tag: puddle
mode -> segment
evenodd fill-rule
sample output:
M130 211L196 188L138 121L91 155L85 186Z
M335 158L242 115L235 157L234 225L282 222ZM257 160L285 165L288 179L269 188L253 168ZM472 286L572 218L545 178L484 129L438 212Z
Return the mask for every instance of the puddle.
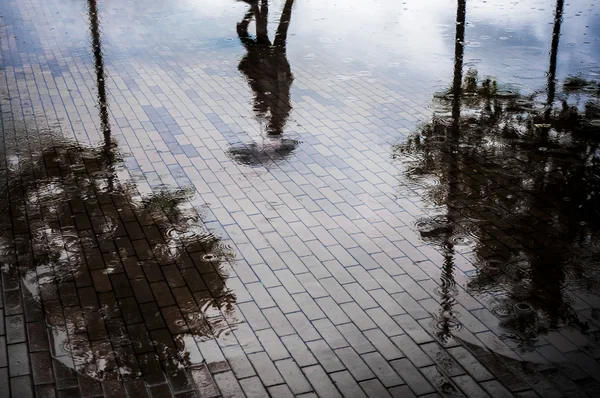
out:
M553 344L583 355L570 361L587 370L599 355L600 257L600 60L596 28L599 6L590 1L532 0L518 2L462 0L236 1L183 0L176 2L77 2L26 0L7 4L0 17L0 54L4 68L0 73L0 257L7 335L49 356L58 387L76 395L135 395L120 382L138 382L154 394L241 395L262 359L289 360L288 349L325 341L334 353L352 348L365 358L390 358L391 352L372 353L370 338L388 334L391 349L399 340L428 347L434 339L448 349L435 356L444 373L427 363L419 371L446 396L473 395L454 373L450 349L459 345L473 352L544 372L553 364L543 347ZM297 377L322 378L310 361ZM39 336L30 338L23 328L37 328ZM273 374L273 393L283 381ZM333 365L339 379L343 361ZM367 391L375 380L360 384ZM244 373L242 387L234 378Z

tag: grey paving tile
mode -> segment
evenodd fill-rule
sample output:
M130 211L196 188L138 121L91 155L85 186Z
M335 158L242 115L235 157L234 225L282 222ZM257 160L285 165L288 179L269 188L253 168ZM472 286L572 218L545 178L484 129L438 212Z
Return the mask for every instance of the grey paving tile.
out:
M302 369L307 378L314 389L318 397L342 397L342 396L335 386L331 379L330 379L321 366L317 365L308 367Z
M310 350L327 373L338 371L346 369L343 364L339 359L334 352L329 346L326 341L322 340L315 340L317 341L308 342L307 345Z
M362 359L350 346L346 348L336 350L335 353L341 361L345 367L351 374L356 380L361 381L376 377L371 370Z
M353 324L346 324L338 326L338 329L351 346L354 348L357 353L361 354L369 352L375 351L375 347L371 344L364 334Z
M207 384L201 381L200 387L197 384L197 390L201 398L202 397L206 396L208 397L219 396L219 390L222 397L244 397L244 393L239 383L232 372L222 372L214 375L214 382ZM218 386L218 389L215 387Z
M275 362L275 364L278 369L283 377L286 381L287 385L293 394L299 394L312 391L312 387L311 386L304 376L301 370L298 366L293 359L288 359L279 361Z
M380 381L376 379L371 379L373 380L369 380L361 382L360 385L367 395L369 397L389 397L391 396L387 389L383 385Z
M293 398L294 396L292 392L290 390L286 385L280 385L276 386L268 387L268 391L270 395L274 397L289 398ZM302 396L307 396L307 394L302 394Z
M253 377L245 379L240 381L240 385L241 385L244 392L247 397L263 397L267 396L267 392L261 381L258 377Z
M270 358L274 361L281 359L288 358L290 355L283 344L279 338L272 329L264 329L266 330L257 331L256 335L259 340Z
M342 348L348 346L348 343L336 326L331 323L328 319L322 319L316 321L313 323L319 333L332 349Z
M256 353L252 354L249 354L248 357L259 376L265 386L270 386L283 383L284 381L281 375L277 370L275 366L266 353Z
M356 381L349 372L345 371L331 374L330 376L337 387L344 397L367 397L364 392Z
M282 337L282 341L285 346L298 365L302 367L317 364L318 362L307 346L298 335L293 335Z
M375 352L375 353L364 354L361 356L367 364L376 375L378 379L382 382L384 386L388 387L392 387L398 385L405 384L401 377L397 374L385 359L379 353Z

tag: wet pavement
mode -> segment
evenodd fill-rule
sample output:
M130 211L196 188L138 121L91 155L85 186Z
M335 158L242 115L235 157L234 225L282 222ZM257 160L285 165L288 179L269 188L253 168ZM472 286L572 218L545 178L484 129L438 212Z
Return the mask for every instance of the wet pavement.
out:
M209 1L5 0L0 7L0 267L2 295L0 302L0 397L111 397L316 397L600 397L600 49L600 5L592 1L530 0L520 2L456 0L355 0L335 3L312 0Z

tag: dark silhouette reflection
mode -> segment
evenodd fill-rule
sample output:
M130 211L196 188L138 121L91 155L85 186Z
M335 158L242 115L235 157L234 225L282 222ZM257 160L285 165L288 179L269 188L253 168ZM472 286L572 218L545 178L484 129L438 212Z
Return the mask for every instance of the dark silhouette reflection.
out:
M600 112L597 83L576 77L567 79L560 94L561 106L555 107L556 54L560 25L555 25L552 45L547 99L541 101L501 87L495 80L479 78L475 69L462 75L462 46L457 45L453 88L435 96L435 117L394 149L394 156L406 165L405 188L422 192L435 209L432 214L418 221L416 226L424 240L438 245L444 258L439 293L441 297L437 325L441 339L448 338L460 326L452 309L453 297L456 293L453 275L456 252L471 253L478 270L466 287L482 298L499 318L504 335L524 347L534 344L538 336L561 327L572 327L584 333L598 315L595 310L576 310L573 302L589 295L599 295L600 227L600 201L598 197L600 178L600 139L597 135ZM457 43L464 42L464 2L458 2ZM562 17L562 2L558 1L555 17L558 22Z
M562 20L564 5L564 0L557 0L556 7L554 13L554 21L551 46L550 55L549 70L547 74L548 78L547 89L547 108L545 114L545 118L550 118L556 93L556 73L558 54L559 43Z
M90 31L92 43L92 51L94 59L94 65L96 76L96 80L99 114L100 121L106 147L108 149L113 146L111 139L111 129L109 120L107 94L106 89L106 78L100 33L99 17L97 4L97 0L88 0L88 10Z
M243 164L252 165L260 165L282 159L291 154L298 144L296 140L281 138L292 108L290 97L290 89L294 78L287 57L287 34L291 19L294 0L286 0L275 36L272 42L268 35L268 0L244 0L249 4L250 8L242 21L237 24L237 33L240 40L247 52L240 62L238 68L245 76L254 94L253 105L254 111L259 121L267 133L267 140L260 144L256 143L244 144L233 146L229 152L231 157ZM253 19L256 26L256 36L251 37L248 30Z
M194 387L187 372L208 372L206 365L216 367L218 363L206 363L199 346L208 340L228 336L238 323L234 310L235 296L226 286L232 251L204 226L201 210L194 206L193 189L159 189L150 194L140 194L135 183L129 179L116 143L112 140L96 0L88 0L88 7L98 93L99 116L104 139L98 146L88 146L68 140L52 131L11 122L3 125L3 134L16 138L3 147L2 183L0 187L0 260L3 264L3 287L13 299L4 306L7 315L21 307L20 290L29 330L36 333L29 348L49 341L53 372L59 388L80 389L75 395L98 396L108 392L99 382L141 378L150 385L170 382L173 390L190 390ZM125 394L119 389L114 396Z
M451 249L472 250L481 261L479 272L469 283L470 290L493 295L493 306L506 328L526 340L563 325L575 325L584 329L586 314L577 313L571 306L571 296L577 295L580 289L596 292L598 279L596 272L600 258L598 185L600 181L598 165L599 138L589 134L599 114L589 110L598 108L598 101L589 96L584 112L568 105L568 96L564 100L562 108L554 110L546 117L546 104L537 104L530 98L499 89L496 82L488 79L480 82L475 71L469 71L463 82L463 106L458 120L447 114L437 115L404 143L395 148L396 156L406 162L407 185L424 189L426 197L446 211L419 221L417 227L426 239L435 240L447 250L443 253L447 259ZM437 99L439 109L449 109L453 100L442 94ZM445 263L442 268L443 278L449 278L450 271Z
M453 217L453 208L449 206L444 218L438 218L439 224L424 233L423 237L429 240L440 241L444 260L441 270L440 285L438 292L440 296L440 310L434 317L437 336L440 341L447 342L452 336L452 332L460 327L456 314L453 308L456 301L455 297L458 293L454 277L455 260L455 243L452 238L454 233L454 225L444 222L439 223L442 219L447 220ZM446 134L444 141L445 150L451 153L457 152L461 127L460 123L464 53L466 13L466 1L459 0L457 7L453 83L451 91L446 94L451 105L451 125ZM458 169L455 158L450 158L448 168L449 189L448 198L456 195L456 185Z
M147 380L164 375L149 373L152 363L162 363L168 377L180 377L186 366L203 364L196 342L229 334L235 321L233 305L236 296L226 288L228 261L233 253L207 230L198 211L191 203L191 191L184 189L164 189L149 195L138 194L135 183L117 176L123 170L119 153L107 154L104 146L86 147L55 136L38 138L41 146L33 151L30 145L14 149L15 163L9 163L8 184L0 193L9 200L0 214L12 221L13 236L2 233L3 262L11 265L5 272L18 284L20 278L27 307L32 319L45 320L56 367L92 378L85 383L93 385L94 381L142 377ZM26 143L27 131L20 134Z

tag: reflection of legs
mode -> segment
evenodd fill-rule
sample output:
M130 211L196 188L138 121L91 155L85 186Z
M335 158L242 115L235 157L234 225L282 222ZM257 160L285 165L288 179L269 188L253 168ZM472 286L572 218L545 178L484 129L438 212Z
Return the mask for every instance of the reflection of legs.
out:
M277 47L285 48L287 39L287 34L291 19L294 0L287 0L284 6L281 17L279 25L277 29L274 41L274 45Z
M246 45L249 43L246 43L250 40L248 32L248 26L254 15L254 13L252 9L245 15L245 16L242 21L237 24L237 32L238 36L242 42Z
M256 20L256 30L257 42L271 45L268 36L268 0L262 0L259 11L257 2L252 4L252 8L256 10L255 12Z

